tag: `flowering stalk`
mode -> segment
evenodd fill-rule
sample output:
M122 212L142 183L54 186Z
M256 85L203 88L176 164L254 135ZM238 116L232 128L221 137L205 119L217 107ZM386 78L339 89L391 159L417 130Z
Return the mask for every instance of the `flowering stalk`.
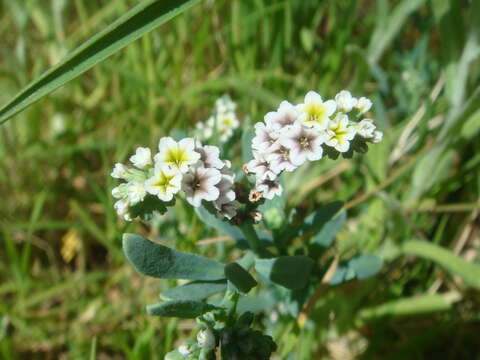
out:
M223 359L269 359L276 346L271 337L251 328L254 315L250 313L238 314L239 304L257 283L249 272L251 266L265 280L267 289L277 296L284 295L277 302L295 302L299 310L319 280L318 275L323 271L319 266L319 256L333 243L332 234L320 239L320 228L329 220L336 221L329 226L328 234L345 220L345 213L334 218L342 206L337 202L306 218L300 225L292 224L292 212L288 215L285 209L275 208L276 197L283 197L284 193L280 178L284 172L292 172L307 163L321 160L325 155L334 160L340 156L347 158L368 150L368 144L380 142L384 133L377 130L373 120L365 117L372 105L370 99L353 97L350 92L343 90L332 99L324 99L314 91L309 91L298 105L283 100L275 111L268 112L262 121L255 124L254 134L249 144L253 158L243 165L244 177L237 178L229 159L221 159L221 148L206 143L217 137L222 142L228 141L238 126L235 104L226 96L219 99L209 120L197 126L197 136L176 140L170 137L161 137L156 155L144 147L139 147L130 158L132 166L116 163L111 176L122 181L111 193L117 200L114 206L118 214L128 221L138 218L149 220L156 213L164 214L178 200L196 208L204 222L234 237L243 236L239 241L246 241L254 256L227 265L195 255L174 250L139 237L128 235L124 241L124 249L128 259L137 270L146 275L171 279L188 279L193 281L163 293L166 300L147 309L151 314L195 318L202 329L195 337L168 354L164 359L215 359L216 348L220 350ZM375 256L364 254L359 257L352 257L331 281L335 283L371 276L380 270L381 262ZM271 242L261 242L255 227L264 225L272 236ZM205 302L209 295L225 291L223 302L212 304ZM290 248L296 236L305 238L306 246L294 250Z

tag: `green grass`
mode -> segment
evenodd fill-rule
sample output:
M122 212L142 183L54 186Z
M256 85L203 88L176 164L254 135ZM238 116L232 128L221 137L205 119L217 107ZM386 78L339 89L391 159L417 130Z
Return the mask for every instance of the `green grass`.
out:
M330 200L347 200L348 221L336 244L342 257L360 250L381 255L387 264L376 278L325 290L306 323L288 323L280 319L276 326L264 322L279 342L278 359L356 358L373 359L469 359L480 350L478 342L480 301L476 290L428 259L403 254L403 243L412 240L431 241L471 263L479 263L478 217L480 185L480 65L480 10L477 2L459 1L379 1L375 2L298 0L206 0L135 42L2 125L0 129L0 291L0 359L160 359L194 328L194 323L146 316L144 306L157 300L159 291L174 283L142 278L128 265L121 251L121 234L126 231L152 236L184 250L196 251L214 258L237 257L232 242L200 245L195 241L215 235L195 219L191 208L178 204L174 212L151 227L140 224L126 225L114 214L110 192L115 182L108 176L115 161L124 161L137 145L155 146L158 139L174 129L187 130L206 118L215 99L227 91L238 103L242 119L257 121L283 99L298 100L311 88L328 97L345 88L374 100L374 115L386 137L365 156L342 162L326 160L296 172L286 182L291 205L306 213ZM128 11L138 1L66 1L0 0L0 82L0 104L6 103L26 84L59 61L69 51ZM61 257L62 239L75 228L82 247L69 264Z

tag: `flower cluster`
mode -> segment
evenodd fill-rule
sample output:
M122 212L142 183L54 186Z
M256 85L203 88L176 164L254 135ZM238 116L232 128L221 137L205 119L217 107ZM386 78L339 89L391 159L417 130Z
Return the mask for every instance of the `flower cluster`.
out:
M227 94L222 96L222 97L216 100L212 115L208 118L206 122L199 122L196 127L197 135L201 140L206 141L217 135L220 142L225 142L232 136L234 131L239 125L239 121L236 114L236 105Z
M233 191L234 175L230 170L230 162L221 160L219 147L214 146L202 145L200 141L189 138L185 138L177 142L172 137L162 137L159 142L159 152L152 157L150 149L139 147L129 161L135 166L131 168L119 163L116 164L111 174L113 178L125 180L125 182L114 188L111 193L117 200L114 206L118 214L128 221L137 216L154 211L162 211L173 204L174 198L181 190L187 202L196 207L200 207L203 201L212 202L214 207L220 216L230 219L236 214L237 204L235 191Z
M381 141L383 133L377 130L373 120L362 116L370 110L372 103L368 98L362 97L358 99L352 96L350 92L343 90L332 99L324 101L318 93L311 91L306 94L303 103L294 105L284 100L277 110L266 114L263 122L255 123L255 135L252 141L252 150L254 158L246 164L245 169L249 174L255 175L256 183L255 191L265 198L270 199L282 193L282 187L279 181L279 175L284 171L291 172L307 161L315 161L321 159L325 153L332 158L336 158L340 153L346 157L352 155L353 151L364 152L366 147L366 142L377 143Z

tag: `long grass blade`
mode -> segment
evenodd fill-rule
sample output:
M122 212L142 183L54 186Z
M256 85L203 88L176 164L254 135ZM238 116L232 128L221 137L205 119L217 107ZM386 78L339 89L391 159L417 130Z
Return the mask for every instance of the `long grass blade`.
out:
M61 86L70 81L122 48L158 26L168 21L201 0L145 0L124 15L99 33L91 38L75 50L64 60L28 85L12 100L0 109L0 124L1 124Z

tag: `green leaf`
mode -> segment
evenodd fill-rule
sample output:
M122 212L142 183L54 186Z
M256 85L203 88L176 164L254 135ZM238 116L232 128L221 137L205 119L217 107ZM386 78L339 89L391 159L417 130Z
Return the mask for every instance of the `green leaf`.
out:
M377 256L369 254L361 254L353 257L349 262L349 266L355 273L357 279L362 279L370 277L378 273L381 269L383 265L383 260Z
M181 252L150 241L141 236L132 234L124 234L123 239L123 247L126 257L136 270L145 275L159 278L174 279L213 280L225 279L224 265L220 263L197 255Z
M342 211L335 217L326 223L318 233L311 238L310 243L313 246L319 246L324 248L328 248L332 243L335 237L338 232L344 225L346 221L346 212Z
M306 286L308 282L310 274L314 264L314 261L310 258L306 256L285 256L271 259L256 259L255 264L255 270L268 279L275 283L290 289L300 289Z
M256 280L250 275L251 274L236 262L225 265L225 275L228 280L239 290L244 293L249 292L252 288L256 286L257 284Z
M208 297L216 293L222 292L226 290L226 280L218 280L216 281L193 281L186 284L163 291L160 295L161 299L178 300L187 300L198 301L203 300Z
M405 254L414 255L429 259L437 263L448 271L454 275L460 276L466 284L473 287L480 288L480 266L470 263L455 255L450 251L432 243L421 241L408 241L403 245L402 250Z
M369 254L359 254L347 260L341 261L338 266L334 275L328 284L333 285L338 285L344 282L356 279L364 279L372 276L378 273L381 269L383 265L383 260L375 255Z
M13 100L0 109L0 125L10 118L66 83L78 76L114 53L158 26L166 22L201 0L145 0L136 6L105 29L94 36L76 49L65 59L25 87Z
M365 323L379 319L403 316L408 316L424 314L449 310L454 302L458 301L462 297L457 293L453 292L441 295L426 295L409 298L403 298L391 301L375 306L363 309L359 312L355 321L357 326L361 326Z
M258 207L258 211L262 212L263 220L269 229L279 229L282 225L285 219L285 202L284 193L280 196L276 196L272 199L266 199L264 203Z
M217 309L215 306L201 302L196 301L184 300L175 300L171 301L163 302L147 305L147 313L151 315L157 315L167 317L194 318L199 316L209 311Z
M300 235L304 235L312 232L316 232L339 212L343 205L343 201L335 201L325 205L305 218L304 222L301 227L300 231Z

